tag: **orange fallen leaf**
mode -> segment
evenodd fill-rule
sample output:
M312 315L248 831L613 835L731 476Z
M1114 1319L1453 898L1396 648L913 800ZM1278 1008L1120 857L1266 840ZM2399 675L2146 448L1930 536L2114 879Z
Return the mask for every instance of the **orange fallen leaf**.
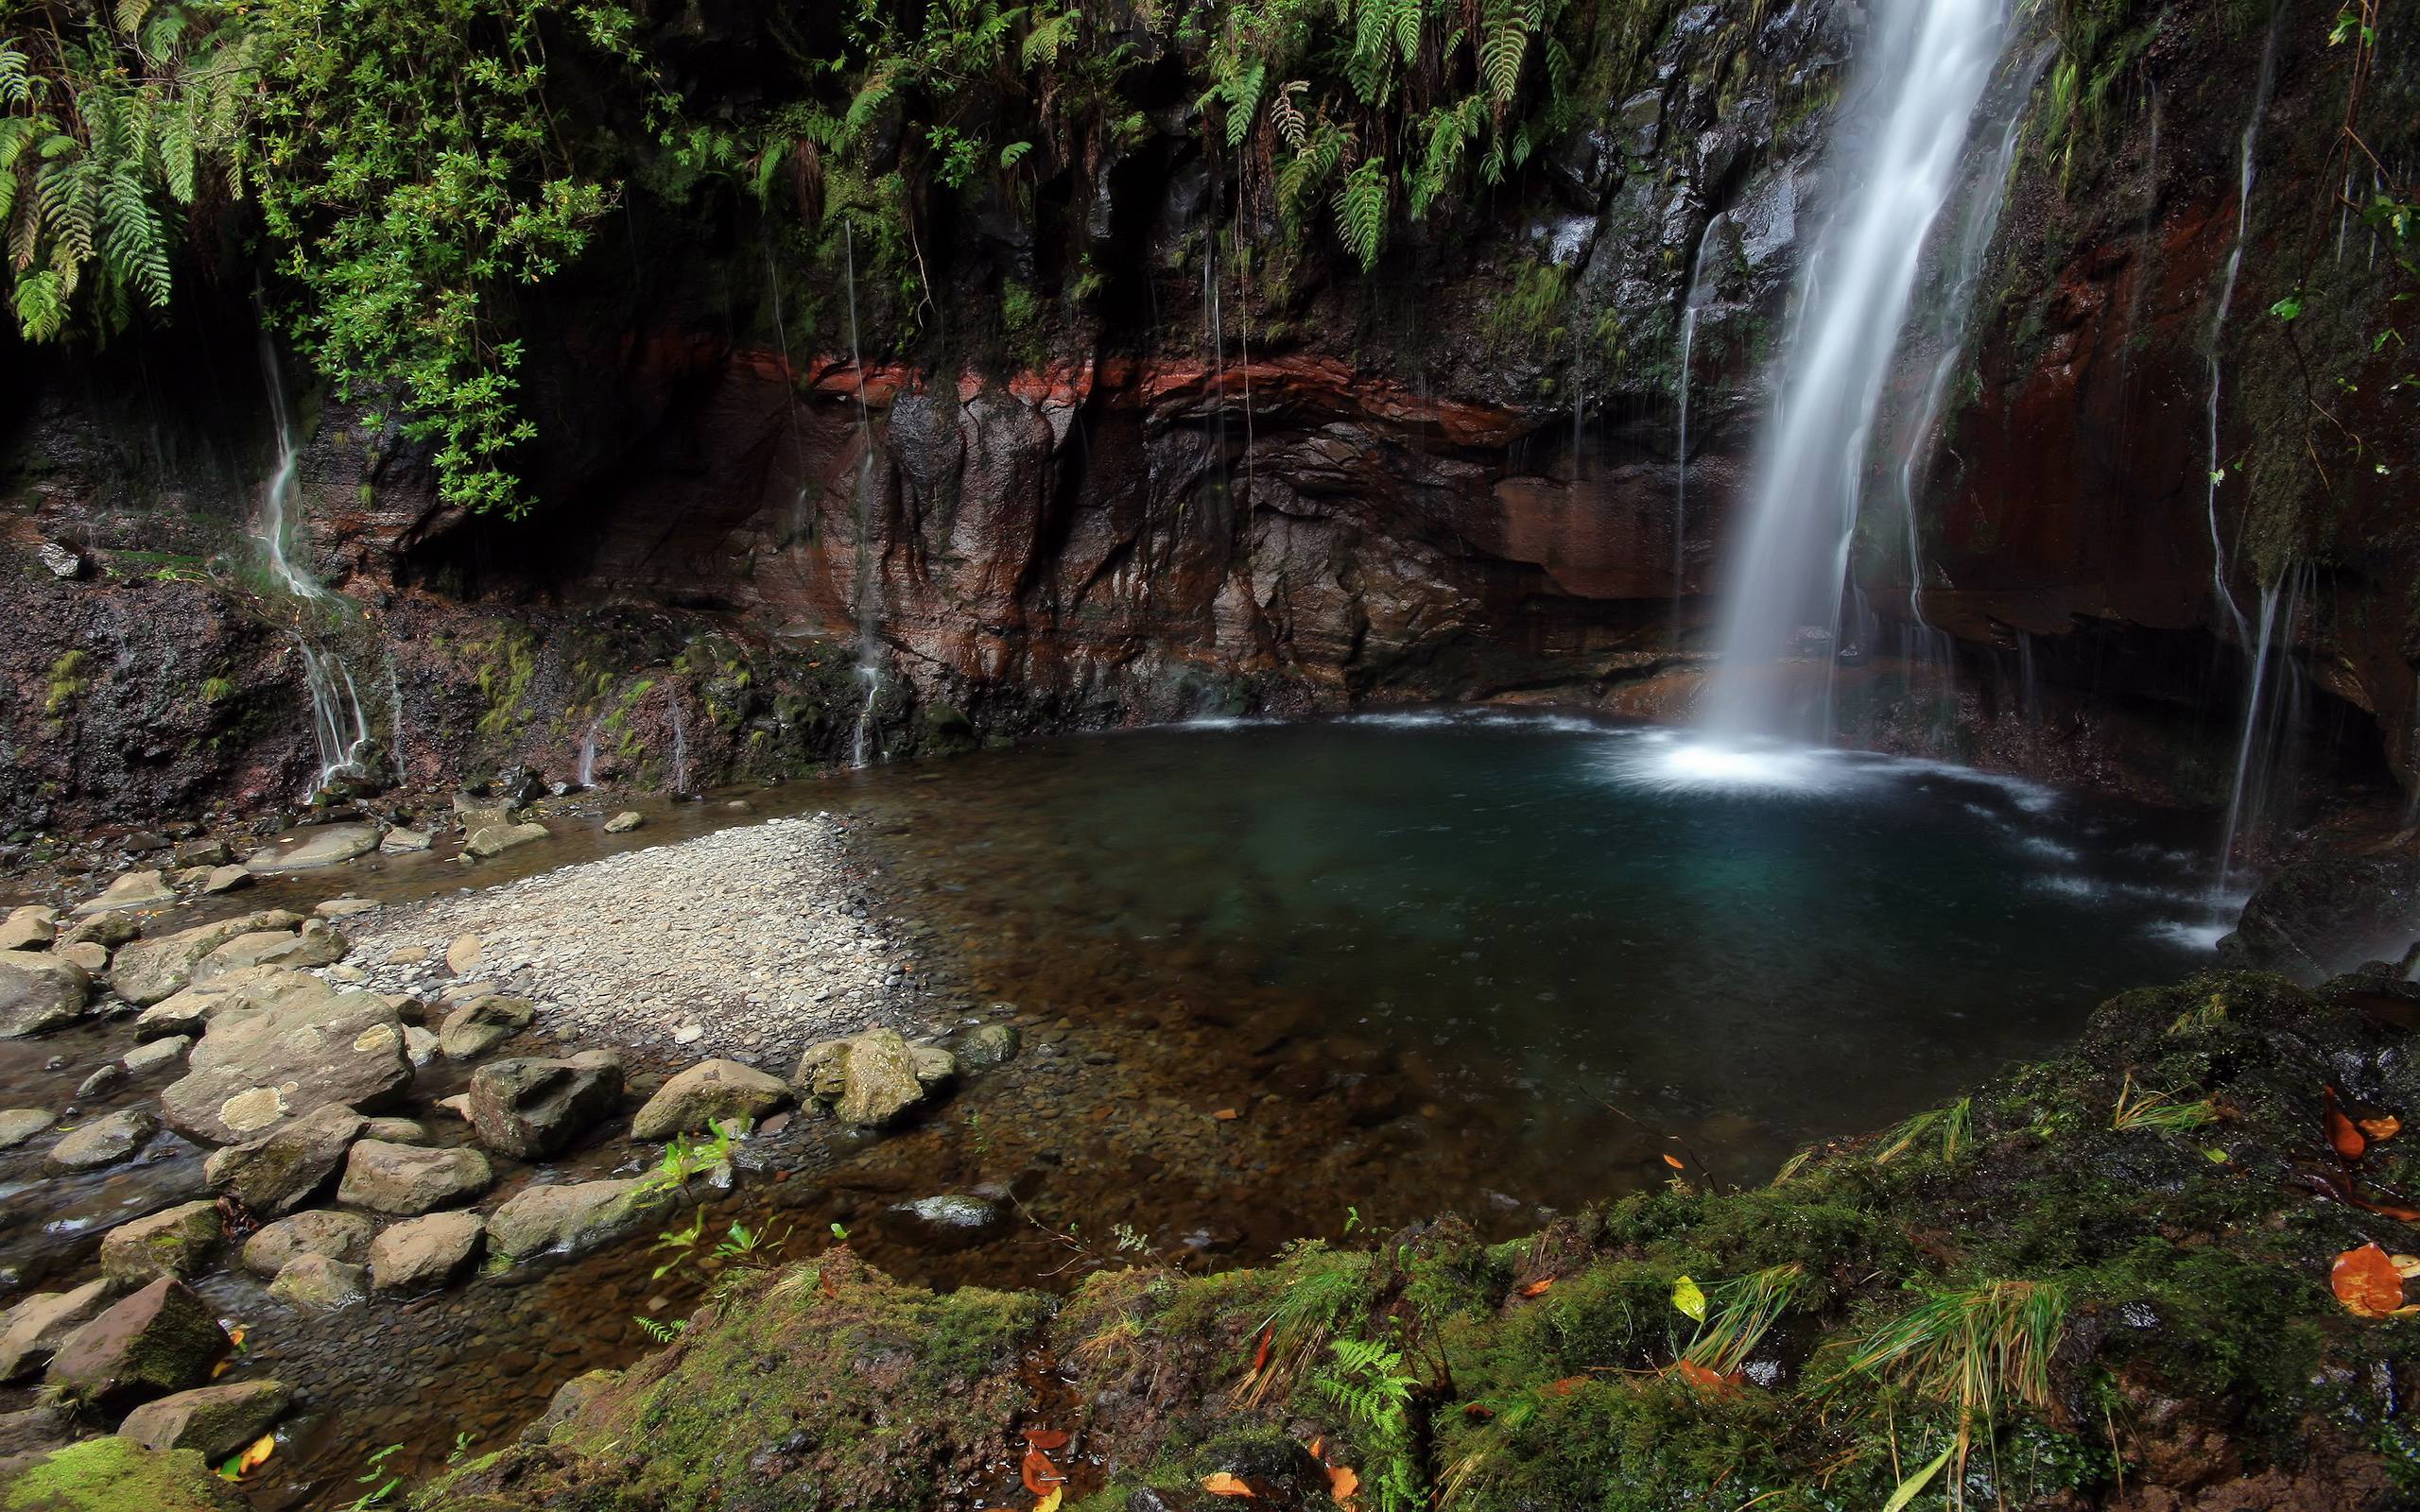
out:
M1221 1471L1208 1476L1201 1482L1202 1489L1214 1495L1224 1497L1253 1498L1255 1494L1241 1479L1228 1472Z
M1549 1383L1541 1389L1545 1393L1559 1397L1567 1397L1580 1386L1589 1383L1589 1378L1585 1376L1573 1376L1560 1379Z
M2367 1317L2387 1316L2403 1305L2403 1277L2384 1249L2373 1243L2339 1254L2331 1269L2331 1288L2342 1304L2356 1315Z
M1273 1323L1262 1331L1252 1366L1252 1373L1256 1375L1267 1366L1270 1354L1273 1337Z
M1710 1395L1727 1395L1738 1389L1736 1383L1709 1367L1696 1362L1684 1359L1675 1362L1671 1370L1695 1388Z
M1058 1512L1063 1500L1063 1488L1055 1487L1037 1501L1032 1512Z
M1063 1483L1065 1478L1057 1466L1046 1455L1036 1451L1030 1451L1024 1456L1021 1467L1021 1478L1026 1489L1038 1497L1045 1495L1055 1486Z
M274 1435L265 1435L247 1447L235 1462L238 1475L247 1473L268 1460L274 1452L276 1445Z
M1685 1162L1680 1159L1668 1153L1662 1156L1663 1160L1668 1166L1676 1171L1682 1171L1685 1169Z
M2372 1143L2383 1142L2394 1138L2401 1129L2400 1120L2393 1114L2358 1120L2358 1126Z
M1529 1283L1519 1288L1517 1295L1526 1298L1532 1298L1544 1295L1551 1289L1554 1283L1554 1277L1546 1277Z
M2366 1150L2366 1141L2362 1133L2342 1110L2338 1104L2337 1094L2332 1087L2324 1087L2324 1116L2328 1142L2339 1156L2348 1160L2359 1160Z
M1070 1440L1070 1435L1066 1431L1047 1429L1029 1429L1023 1431L1022 1435L1031 1450L1045 1452L1063 1449Z
M1323 1452L1324 1438L1322 1435L1311 1440L1308 1446L1308 1452L1315 1460L1323 1460Z
M1218 1121L1235 1121L1239 1115L1236 1109L1231 1108L1217 1110L1211 1116Z
M1327 1471L1331 1497L1341 1504L1357 1492L1360 1482L1357 1472L1350 1468L1339 1467L1330 1467Z

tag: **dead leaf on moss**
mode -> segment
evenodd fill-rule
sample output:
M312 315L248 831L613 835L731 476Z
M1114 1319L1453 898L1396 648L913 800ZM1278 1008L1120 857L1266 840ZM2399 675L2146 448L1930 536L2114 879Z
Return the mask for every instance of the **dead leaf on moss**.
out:
M2358 1316L2379 1317L2394 1314L2403 1305L2403 1274L2383 1248L2373 1243L2339 1254L2331 1269L2331 1288L2342 1304Z
M2401 1125L2399 1118L2390 1114L2357 1120L2357 1125L2371 1143L2380 1143L2391 1139L2400 1132Z
M1518 1296L1525 1298L1533 1298L1544 1295L1551 1289L1554 1284L1554 1277L1546 1277L1530 1282L1520 1287L1517 1292Z
M2335 1090L2331 1087L2323 1087L2325 1125L2329 1143L2340 1157L2348 1160L2360 1160L2366 1148L2366 1140L2363 1134L2343 1112L2340 1107Z
M1348 1502L1357 1491L1360 1482L1357 1472L1350 1468L1339 1467L1328 1467L1327 1471L1331 1497L1340 1503Z
M1037 1501L1032 1512L1059 1512L1063 1497L1063 1487L1054 1487Z
M1684 1359L1675 1362L1671 1371L1696 1389L1706 1394L1720 1396L1732 1394L1738 1389L1737 1382L1694 1361Z
M1051 1429L1029 1429L1023 1431L1022 1435L1030 1450L1042 1452L1055 1451L1063 1448L1070 1440L1070 1435L1066 1431Z
M1241 1498L1253 1498L1256 1495L1241 1479L1228 1472L1221 1471L1204 1478L1201 1484L1203 1490L1217 1496Z

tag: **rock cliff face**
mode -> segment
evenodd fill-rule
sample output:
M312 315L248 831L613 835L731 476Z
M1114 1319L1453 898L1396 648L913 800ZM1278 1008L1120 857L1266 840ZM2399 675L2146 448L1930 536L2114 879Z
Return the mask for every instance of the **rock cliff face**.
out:
M870 296L855 358L847 290L755 213L701 221L631 198L625 230L530 305L528 385L543 437L525 464L544 503L526 520L463 518L436 507L422 454L336 405L305 416L295 557L347 607L299 612L247 565L272 444L246 311L233 306L80 365L12 355L1 530L19 570L0 589L16 632L0 657L0 791L13 825L293 795L319 767L302 664L309 646L339 656L380 768L436 782L508 762L685 783L1032 730L1390 699L1538 696L1658 715L1685 710L1796 263L1831 194L1820 148L1860 19L1853 6L1670 5L1597 121L1506 187L1477 237L1409 239L1369 278L1268 249L1274 237L1181 118L1060 186L1102 287L1003 326L987 318L1005 279L1041 277L1029 231L981 227L946 249L921 325ZM2091 121L2061 136L2045 123L2047 38L2013 44L2002 94L2028 112L1934 446L1912 472L1919 567L1876 487L1857 566L1874 654L1842 705L1850 735L2196 801L2222 797L2246 657L2213 584L2208 335L2237 227L2240 135L2267 35L2142 7L2152 30ZM2302 256L2316 191L2293 170L2333 141L2342 87L2317 26L2281 31L2250 237L2225 339L2217 535L2248 623L2268 581L2310 578L2287 641L2314 712L2296 740L2411 766L2412 552L2393 510L2412 441L2386 398L2368 401L2366 467L2294 472L2308 407L2266 307L2313 276ZM1910 632L1911 602L1955 644L1955 691L1909 674L1885 649L1936 642ZM1935 344L1893 401L1893 425L1916 431ZM73 579L32 565L47 541L89 558ZM1683 318L1690 311L1686 463L1680 457Z

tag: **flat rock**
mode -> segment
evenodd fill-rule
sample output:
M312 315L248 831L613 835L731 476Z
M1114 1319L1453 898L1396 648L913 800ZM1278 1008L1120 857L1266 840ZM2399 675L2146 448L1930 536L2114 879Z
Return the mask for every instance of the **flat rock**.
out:
M365 823L339 823L298 828L246 858L245 867L257 875L276 875L333 866L367 854L378 847L382 835L376 825Z
M313 913L323 919L337 920L376 911L383 905L375 900L347 896L321 901L314 906Z
M221 1006L190 1054L187 1074L161 1093L168 1124L188 1138L219 1145L259 1138L292 1119L333 1103L378 1112L406 1092L415 1075L395 1010L375 993L339 989L300 973L285 973L285 980L257 985L245 1005Z
M678 1134L707 1129L714 1123L737 1117L756 1120L786 1104L792 1096L788 1086L777 1078L734 1060L710 1058L676 1074L644 1105L632 1121L633 1139L660 1142Z
M174 862L181 868L216 868L227 865L233 859L230 849L223 840L205 838L183 842L176 846L173 851Z
M463 935L456 937L448 944L443 957L448 971L457 976L467 976L476 969L484 952L484 942L476 936Z
M310 1110L266 1136L214 1151L205 1162L204 1175L209 1184L239 1201L249 1212L268 1219L292 1212L323 1189L346 1161L348 1153L367 1131L368 1121L347 1105L330 1104Z
M55 1173L88 1170L122 1161L138 1152L160 1129L160 1121L147 1108L125 1108L103 1115L62 1135L45 1154L45 1164Z
M580 1253L660 1220L679 1204L678 1190L669 1184L633 1178L527 1188L500 1206L489 1219L488 1235L491 1249L516 1261L549 1252Z
M543 824L534 821L509 825L493 824L469 832L464 846L465 853L481 858L488 858L518 846L549 837L551 832Z
M295 1258L307 1253L343 1261L354 1261L364 1252L377 1231L376 1221L360 1214L326 1210L308 1210L263 1226L247 1240L240 1254L243 1266L261 1276L274 1276Z
M528 1026L535 1020L535 1005L517 997L491 994L454 1010L445 1018L440 1032L441 1049L448 1058L458 1061L473 1060Z
M200 885L200 890L207 895L219 895L253 886L257 880L255 874L242 865L225 865L212 868Z
M199 1452L190 1450L153 1451L124 1437L112 1435L88 1438L0 1465L0 1500L13 1512L247 1512L248 1504Z
M0 954L0 1039L19 1038L43 1033L74 1022L83 1016L91 995L91 978L83 968L60 955L45 952L13 951Z
M24 905L11 910L5 920L0 922L0 952L38 951L49 947L57 936L58 911L45 905Z
M232 1458L268 1431L286 1411L293 1398L289 1387L274 1379L256 1379L211 1385L175 1394L135 1408L116 1429L119 1435L150 1450L192 1450L213 1463Z
M430 1132L424 1124L413 1119L389 1116L369 1119L363 1137L393 1143L409 1144L422 1144L429 1142Z
M260 931L244 934L218 946L195 966L191 976L194 986L206 986L219 978L260 966L274 965L298 970L329 965L341 959L349 947L343 936L323 920L312 919L298 932Z
M65 1292L33 1294L9 1310L5 1324L0 1324L0 1383L13 1382L36 1373L46 1365L65 1339L100 1312L117 1293L116 1284L101 1276Z
M112 953L106 947L92 940L54 946L54 952L60 958L70 962L84 971L88 976L97 979L105 974Z
M89 942L100 944L113 952L142 936L143 929L141 921L121 914L104 914L76 920L61 930L53 946Z
M44 1109L30 1108L0 1109L0 1149L15 1148L56 1124L57 1114Z
M268 1285L269 1294L292 1304L308 1309L332 1310L361 1300L366 1294L366 1268L314 1253L303 1253L286 1263Z
M196 1200L112 1228L103 1236L99 1248L99 1262L104 1277L130 1288L164 1277L183 1278L195 1275L224 1243L224 1229L215 1203Z
M181 1062L194 1042L188 1035L177 1035L166 1038L143 1040L122 1057L121 1064L129 1076L140 1076L159 1069Z
M369 1248L368 1264L374 1290L415 1292L445 1285L472 1261L485 1235L485 1222L474 1212L441 1212L399 1222L381 1233Z
M493 1184L493 1172L484 1154L465 1147L433 1148L364 1140L353 1145L337 1194L339 1202L394 1215L413 1215L473 1199Z
M541 1160L566 1148L592 1125L614 1112L620 1103L624 1076L618 1057L609 1051L594 1050L560 1059L520 1057L485 1064L473 1074L469 1092L470 1119L481 1142L491 1149L522 1160Z
M152 868L129 871L119 876L99 895L77 905L75 913L81 917L121 911L171 906L178 901L177 893L164 871Z
M125 1000L145 1008L167 999L190 985L195 968L217 947L245 934L300 928L301 917L282 910L268 910L196 926L160 937L135 940L119 949L112 963L111 985Z
M62 1399L95 1407L127 1403L204 1384L232 1345L208 1304L179 1280L163 1277L106 1309L62 1342L47 1371L46 1380Z
M617 834L632 832L642 827L645 822L644 815L636 811L623 811L613 816L604 826L606 833Z
M396 854L424 851L432 849L433 837L428 832L399 827L389 831L381 839L379 849L382 853Z

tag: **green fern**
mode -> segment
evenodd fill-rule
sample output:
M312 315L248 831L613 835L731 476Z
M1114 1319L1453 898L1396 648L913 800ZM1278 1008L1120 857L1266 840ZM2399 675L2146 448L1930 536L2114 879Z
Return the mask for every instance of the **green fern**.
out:
M1334 1366L1313 1378L1313 1388L1340 1411L1354 1429L1366 1439L1365 1483L1374 1491L1379 1512L1410 1512L1426 1504L1409 1411L1418 1380L1406 1372L1403 1353L1381 1343L1345 1337L1330 1344Z
M1358 260L1364 272L1374 269L1384 247L1391 194L1385 164L1374 157L1366 159L1346 175L1333 200L1340 236Z

